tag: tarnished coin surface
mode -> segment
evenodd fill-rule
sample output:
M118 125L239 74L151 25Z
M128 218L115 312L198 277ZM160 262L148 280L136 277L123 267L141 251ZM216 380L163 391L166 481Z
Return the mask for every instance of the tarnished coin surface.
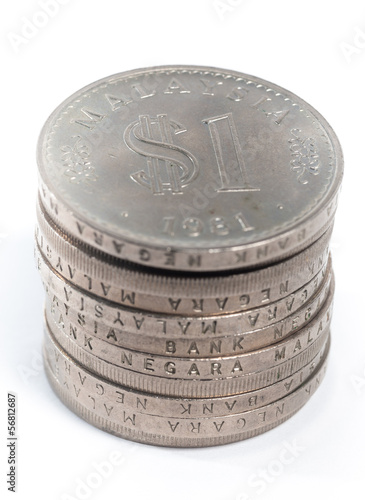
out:
M204 67L171 66L144 69L118 74L89 85L69 98L55 110L46 123L39 139L38 158L41 198L48 212L67 232L107 254L148 266L195 272L224 270L262 265L296 253L318 238L333 220L343 168L342 154L335 134L324 118L308 104L287 90L255 77L231 71Z

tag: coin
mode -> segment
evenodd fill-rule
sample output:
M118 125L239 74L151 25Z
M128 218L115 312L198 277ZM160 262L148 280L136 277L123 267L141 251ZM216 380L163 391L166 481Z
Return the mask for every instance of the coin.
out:
M120 349L120 365L115 365L115 357L110 355L114 362L104 360L81 347L55 325L46 325L49 338L53 338L76 360L86 368L106 379L128 387L156 394L186 397L214 397L257 389L286 377L308 362L317 354L328 339L330 318L330 310L326 309L326 314L322 321L313 320L313 329L306 328L287 340L265 349L231 357L190 360L170 357L163 359L157 356L128 352L124 349Z
M307 286L310 279L318 287L314 272L320 273L327 261L332 227L321 238L299 254L284 261L265 268L240 274L229 274L223 277L193 277L169 275L162 276L150 271L131 269L125 263L115 262L106 262L94 251L89 248L85 249L75 241L71 243L69 236L60 234L44 214L38 213L39 225L36 231L37 247L43 260L47 259L48 264L64 278L74 285L102 298L138 309L171 314L198 316L209 314L220 314L255 308L284 298L295 291L300 296L300 287Z
M303 289L299 307L295 306L296 295L292 294L286 302L287 309L290 314L283 319L270 321L265 327L250 328L234 335L227 333L221 336L211 332L193 338L187 334L178 336L154 335L147 330L141 334L131 333L124 329L115 325L111 326L104 322L76 310L69 306L65 307L63 301L55 296L48 296L46 306L56 323L71 335L77 337L88 338L90 334L110 344L159 355L171 355L179 357L213 357L217 355L223 355L228 356L265 347L285 338L309 322L319 311L328 294L332 275L330 262L322 282L313 295L307 294L307 289ZM252 317L255 324L258 319L259 310L255 309ZM273 307L272 315L277 313Z
M160 396L134 390L106 380L86 369L71 357L54 341L50 344L45 343L44 356L44 361L60 385L66 386L72 391L77 399L85 404L94 400L92 408L100 413L103 409L121 405L124 410L131 411L137 410L143 414L151 414L168 417L174 415L182 419L209 416L222 416L239 413L262 407L278 400L294 391L308 378L329 352L330 346L330 338L315 356L305 365L288 377L260 389L234 395L208 398L188 398Z
M169 66L131 71L103 79L77 92L58 107L45 124L39 140L38 155L41 198L48 212L66 232L105 253L147 266L195 272L225 270L263 265L299 252L321 236L334 217L343 169L342 153L334 132L321 115L301 99L285 89L255 77L231 71L207 67Z
M50 311L46 308L46 320L50 330L59 344L68 352L88 368L92 369L92 365L100 364L105 366L104 372L121 369L155 376L169 376L175 379L183 378L190 379L207 380L228 377L234 377L259 371L288 359L294 357L322 335L329 329L332 309L334 289L332 285L329 295L318 314L304 327L282 340L264 348L231 356L222 356L210 358L179 358L175 356L152 355L144 351L136 351L111 344L94 336L92 332L78 336L74 330L68 330L61 323L56 323Z
M250 333L257 329L272 326L271 333L275 332L276 316L279 312L274 308L266 307L230 314L195 316L183 316L153 313L148 311L143 311L104 300L85 291L73 285L58 274L54 269L50 268L46 260L38 254L37 260L39 269L44 282L46 293L51 296L51 300L57 304L61 303L66 316L70 307L80 313L79 321L86 322L86 316L97 321L102 320L103 324L113 328L122 328L131 333L142 334L159 337L201 337L225 336L229 331L232 336L246 332ZM289 315L293 300L290 298L281 305L284 310L282 313L285 317L285 308ZM307 300L305 290L302 299ZM299 326L295 319L293 327Z
M209 446L228 443L248 438L271 429L289 418L303 406L313 394L322 381L326 369L327 355L317 366L305 381L291 393L274 402L252 410L220 416L212 416L181 418L180 415L164 416L146 413L138 409L139 405L146 408L148 395L136 394L135 402L136 408L130 409L124 405L123 393L127 390L118 386L114 388L118 395L115 403L109 406L99 397L105 394L105 382L100 378L93 392L82 389L86 376L82 374L72 360L54 344L45 347L45 366L47 375L55 392L66 405L82 418L103 430L131 440L164 446ZM60 384L58 367L63 363L71 375L71 365L73 369L72 378ZM155 399L158 407L165 405L163 396ZM52 349L54 354L49 364Z

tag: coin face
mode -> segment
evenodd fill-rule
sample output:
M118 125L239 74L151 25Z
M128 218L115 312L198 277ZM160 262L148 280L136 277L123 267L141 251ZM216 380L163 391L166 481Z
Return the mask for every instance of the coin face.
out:
M336 196L342 177L342 155L336 136L325 120L309 105L293 94L277 86L254 77L230 71L201 67L159 67L119 74L92 84L67 99L49 118L40 137L38 155L43 201L58 222L83 241L119 257L151 266L196 271L236 268L265 263L294 253L319 234L334 214Z

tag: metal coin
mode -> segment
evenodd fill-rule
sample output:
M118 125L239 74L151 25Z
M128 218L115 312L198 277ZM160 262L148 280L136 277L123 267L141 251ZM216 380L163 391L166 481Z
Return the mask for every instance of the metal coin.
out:
M148 266L195 272L224 270L263 265L299 252L320 236L330 224L334 216L343 169L342 153L334 132L322 116L303 100L281 87L252 76L226 70L204 67L171 66L136 70L108 77L80 90L59 106L46 122L39 140L38 157L41 196L46 209L65 231L107 254Z
M193 447L223 444L248 438L266 431L278 425L289 418L305 404L321 383L326 369L327 356L323 358L307 379L295 390L277 401L255 409L239 413L234 413L223 416L211 416L183 418L175 414L171 416L161 416L157 414L150 414L139 410L138 406L147 407L147 400L144 394L136 394L135 402L136 408L130 409L124 405L124 396L125 388L114 386L119 396L113 404L107 405L100 396L104 395L106 383L101 378L93 393L83 389L86 378L75 366L72 360L54 344L46 347L45 358L46 373L55 392L68 407L85 420L102 429L118 436L144 443L166 446L188 446ZM62 381L58 380L58 365L64 364L71 375L71 365L73 365L72 379ZM156 398L157 405L164 406L164 397ZM55 362L48 362L53 349Z
M224 336L209 332L191 338L188 334L170 337L165 334L157 336L147 330L142 333L131 333L122 327L108 325L104 322L74 309L68 305L65 309L64 301L55 296L47 296L46 308L53 317L55 323L72 337L82 339L90 339L85 346L91 345L91 339L95 337L110 344L151 354L181 357L197 358L202 357L210 358L219 355L227 356L250 351L268 346L284 339L307 324L320 310L328 294L332 275L330 266L325 275L323 282L314 294L307 300L307 294L303 293L301 307L295 308L293 300L295 296L291 295L287 303L290 315L279 321L269 321L267 326L243 331L239 334L232 335L228 332ZM259 311L255 309L252 318L252 323L257 323Z
M278 349L262 356L268 358L267 365L254 368L254 372L248 373L238 356L234 359L225 359L224 363L214 360L209 364L203 359L199 363L194 359L189 363L186 359L182 360L167 358L163 369L156 365L155 370L155 356L145 356L144 367L140 370L128 364L134 360L126 358L126 366L122 367L103 360L91 354L76 344L68 337L63 336L57 328L51 331L46 324L46 337L52 339L61 345L70 355L84 367L103 378L118 384L153 394L192 398L197 397L213 397L240 393L255 390L271 384L289 376L309 362L319 352L328 339L330 327L326 326L322 332L319 327L312 335L309 331L301 346L292 346L292 350ZM221 368L224 364L224 374ZM202 373L208 374L203 378Z
M96 320L100 320L106 325L116 328L122 328L131 333L151 335L165 338L169 336L178 337L210 337L218 335L225 336L228 332L232 335L239 335L245 332L250 332L261 327L273 326L276 321L275 308L262 308L228 314L196 316L183 316L153 313L148 311L143 311L114 303L93 295L73 285L58 274L41 255L37 255L37 264L44 283L46 293L51 296L51 300L62 304L66 314L70 308L77 310L82 322L84 315ZM282 303L285 317L285 308L290 310L291 298L288 302Z
M61 234L43 214L39 213L39 226L36 232L37 247L42 256L56 272L73 284L95 295L123 305L153 312L172 314L198 316L209 314L220 314L249 309L269 304L280 299L283 303L286 296L294 292L300 295L299 289L311 280L314 287L319 285L313 272L319 273L327 261L332 227L316 242L296 256L266 268L240 274L229 274L223 277L201 277L191 278L184 276L156 275L156 272L138 271L118 262L105 262L97 253L78 247L76 242L70 242L69 237Z
M91 332L86 335L77 335L75 331L66 329L63 325L55 322L53 316L49 310L45 311L48 327L59 344L77 360L96 374L103 365L103 373L111 373L105 378L113 380L114 373L118 373L116 382L123 384L122 379L124 370L156 377L170 377L174 379L203 380L214 380L228 377L232 378L260 371L286 360L293 358L329 330L333 303L333 285L319 313L305 326L286 338L270 346L245 353L240 353L233 356L222 356L210 358L179 358L175 356L161 356L129 349L110 344L94 336Z
M263 388L240 394L209 398L189 398L158 396L139 391L110 382L84 368L65 352L57 342L45 343L44 356L46 364L60 385L67 386L72 391L79 401L86 405L93 400L93 409L100 414L107 408L122 405L123 410L132 411L137 410L141 413L168 417L175 416L183 419L210 416L223 416L240 413L262 407L280 399L294 391L305 381L327 356L330 348L330 337L320 351L307 364L300 368L290 376Z

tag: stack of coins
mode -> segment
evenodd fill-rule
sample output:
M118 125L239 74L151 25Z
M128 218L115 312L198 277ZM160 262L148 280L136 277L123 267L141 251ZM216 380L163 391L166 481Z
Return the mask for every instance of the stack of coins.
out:
M343 158L337 138L328 123L307 103L280 87L248 75L214 68L169 66L130 71L98 81L68 98L48 119L39 139L38 162L40 177L35 251L37 263L46 291L44 361L50 384L63 402L85 420L106 431L136 441L167 446L209 446L237 441L265 432L289 418L305 404L319 386L325 372L329 349L334 286L329 246L343 170Z

